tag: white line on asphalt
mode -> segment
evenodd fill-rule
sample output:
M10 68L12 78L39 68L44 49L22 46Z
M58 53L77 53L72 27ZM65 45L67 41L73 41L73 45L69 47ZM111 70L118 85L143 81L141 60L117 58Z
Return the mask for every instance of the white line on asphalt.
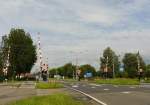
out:
M71 87L77 88L78 86L79 85L74 85Z
M129 87L132 88L137 88L135 87Z
M126 94L132 93L128 91L124 91L126 92L120 92Z
M89 84L93 86L101 87L102 85L93 84Z
M109 89L103 89L106 91L111 90Z
M107 104L103 102L92 96L81 91L73 88L69 88L83 94L88 97L92 99L98 103L103 105L107 105Z

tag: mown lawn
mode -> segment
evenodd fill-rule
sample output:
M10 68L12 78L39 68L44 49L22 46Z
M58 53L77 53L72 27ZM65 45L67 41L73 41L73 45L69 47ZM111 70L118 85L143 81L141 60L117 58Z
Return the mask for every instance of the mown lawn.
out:
M145 83L150 83L150 78L148 78L148 79L143 82Z
M10 103L7 105L84 105L84 103L73 99L72 97L66 94L54 94L56 95L42 96L36 96L21 100Z
M115 79L98 79L94 80L94 83L101 84L107 84L120 85L138 85L141 83L137 80L139 79L135 79L121 78L117 78Z
M56 82L38 82L40 83L36 83L36 88L39 89L49 89L62 88L64 87L63 84Z

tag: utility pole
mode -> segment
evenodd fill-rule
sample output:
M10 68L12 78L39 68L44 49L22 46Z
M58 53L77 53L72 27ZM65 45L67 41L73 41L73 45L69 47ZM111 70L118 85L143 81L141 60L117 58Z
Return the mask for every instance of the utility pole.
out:
M109 59L107 55L106 62L106 68L105 72L106 74L106 78L107 78L108 66L108 59Z
M115 78L115 70L114 59L114 54L113 56L113 78Z
M72 74L74 80L75 78L75 72L73 68L72 67L73 71L73 73ZM72 59L73 55L73 51L68 52L72 55L70 55ZM71 60L70 61L70 62L73 66L73 61ZM76 68L75 69L76 71Z
M76 55L76 66L75 75L76 81L78 77L77 76L78 64L78 59Z
M140 66L140 61L139 54L139 50L137 56L138 67L139 79L140 82L141 77L142 73L141 75L142 71L142 70Z
M6 64L4 64L3 72L5 77L6 83L7 81L7 77L6 79L8 72L8 71L10 64L9 60L10 58L10 45L9 47L6 60Z
M40 33L38 31L38 37L39 35L38 40L38 56L39 62L39 66L40 72L39 70L40 74L40 78L42 78L43 74L42 73L43 67L43 63L42 58L43 60L41 48Z

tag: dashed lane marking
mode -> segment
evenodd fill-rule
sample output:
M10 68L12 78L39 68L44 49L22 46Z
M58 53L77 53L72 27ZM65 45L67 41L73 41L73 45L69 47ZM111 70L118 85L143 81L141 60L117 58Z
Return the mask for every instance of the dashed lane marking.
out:
M109 89L103 89L106 91L111 90Z
M135 87L129 87L133 89L133 88L137 88Z
M101 87L102 85L93 84L89 84L93 86Z
M72 87L76 88L80 86L77 85L73 85Z
M120 93L126 94L130 94L132 92L126 91Z

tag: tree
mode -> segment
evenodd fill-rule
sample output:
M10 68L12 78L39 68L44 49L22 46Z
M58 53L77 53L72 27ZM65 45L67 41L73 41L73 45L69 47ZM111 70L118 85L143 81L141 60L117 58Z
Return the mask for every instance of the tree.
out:
M88 64L84 64L86 65L81 65L79 69L81 70L81 75L80 73L81 77L85 77L83 76L87 73L92 73L93 76L96 76L96 71L94 67Z
M15 73L20 75L22 73L29 73L37 58L36 55L36 47L37 46L33 45L33 42L29 33L27 33L22 29L11 29L10 33L8 37L8 46L4 45L8 48L10 48L10 67L8 73L9 76L11 77L14 73L15 71Z
M49 73L51 74L49 75L54 75L58 74L62 76L65 76L70 78L74 77L72 76L75 75L76 66L71 63L68 63L63 66L56 68L50 69Z
M136 57L139 57L140 68L144 70L145 70L145 63L143 59L139 54L131 53L126 53L123 59L124 67L125 71L128 75L128 77L133 78L137 76L138 74L138 58Z
M4 75L3 74L3 70L2 72L3 67L2 54L2 52L0 52L0 76Z
M119 72L119 63L120 65L118 58L118 57L113 50L109 47L108 47L104 50L103 55L104 56L100 58L101 65L100 63L101 67L102 68L100 68L102 73L104 74L104 72L108 72L108 77L113 77L113 70L114 68L114 72L115 74ZM107 68L107 71L104 70Z
M3 71L6 66L7 59L8 53L8 38L5 34L3 37L2 35L2 41L0 47L0 74L1 78L4 78L4 72Z
M57 71L57 68L53 68L49 70L49 74L51 78L55 77L53 76L56 75Z
M73 63L67 63L69 64L65 64L63 67L64 72L65 70L64 76L73 77L73 73L75 73L76 68L77 67L71 64Z
M145 76L148 78L150 78L150 65L149 63L146 67Z

